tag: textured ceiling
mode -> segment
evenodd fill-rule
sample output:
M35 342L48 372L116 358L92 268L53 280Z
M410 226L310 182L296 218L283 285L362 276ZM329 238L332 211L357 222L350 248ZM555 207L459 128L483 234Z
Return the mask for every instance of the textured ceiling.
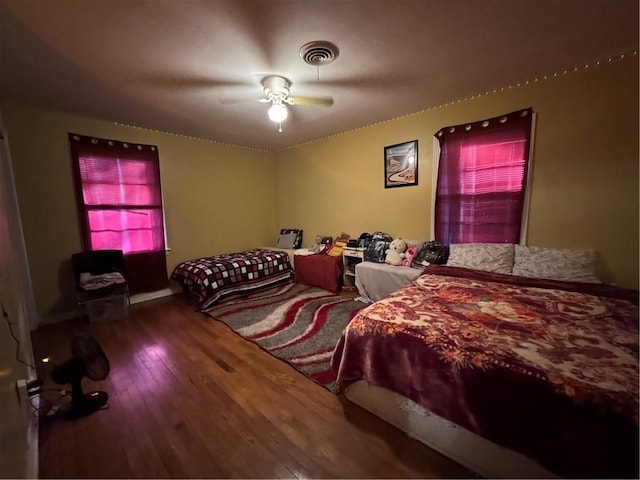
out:
M273 151L565 70L638 50L638 0L346 0L114 1L0 0L0 100L13 100L99 119ZM291 95L333 97L332 107L293 105L281 134L267 117L268 105L256 101L263 95L260 80L267 74L281 74L292 81ZM299 55L300 46L315 39L333 42L341 51L335 61L318 69L303 62Z

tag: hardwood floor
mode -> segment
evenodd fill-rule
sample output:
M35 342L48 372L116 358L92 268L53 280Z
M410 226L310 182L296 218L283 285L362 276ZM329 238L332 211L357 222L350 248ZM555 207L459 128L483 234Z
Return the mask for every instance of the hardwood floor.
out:
M102 383L83 379L84 392L100 389L109 392L109 408L74 421L45 415L40 418L40 478L408 478L458 478L472 476L470 472L345 399L335 396L286 364L235 334L225 325L201 314L180 295L130 306L127 320L89 323L86 319L43 327L32 334L36 357L51 356L56 364L70 358L69 347L73 333L90 332L102 346L110 360L111 373ZM50 367L44 367L39 375L48 389L70 388L48 381ZM50 390L41 395L56 404L68 398L57 399L59 392Z

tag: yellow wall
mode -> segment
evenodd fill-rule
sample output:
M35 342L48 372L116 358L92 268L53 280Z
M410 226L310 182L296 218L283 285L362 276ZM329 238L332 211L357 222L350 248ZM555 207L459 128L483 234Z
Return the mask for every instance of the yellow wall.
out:
M335 235L342 230L356 237L362 232L385 231L394 236L417 239L428 239L431 217L433 136L441 127L484 119L531 106L537 115L529 224L527 244L560 248L596 248L600 254L598 273L603 280L638 289L639 211L638 184L638 57L630 57L471 99L306 144L277 153L279 223L304 228L306 245L311 243L315 235ZM383 180L383 146L419 139L419 185L385 190Z
M638 186L638 60L636 56L456 103L331 137L283 151L271 153L116 125L111 123L11 104L1 106L9 139L34 291L40 317L51 317L75 308L70 261L71 254L81 249L66 134L70 132L159 146L169 245L168 271L182 260L273 243L279 227L304 228L306 246L319 234L334 236L343 230L355 237L362 232L384 231L404 238L424 239L429 238L433 134L442 127L490 117L531 106L537 115L528 244L562 248L596 248L601 254L599 273L602 279L638 289L639 211ZM419 139L419 185L385 190L383 182L383 146Z
M80 236L76 210L70 158L67 143L67 132L140 143L158 145L168 238L170 249L167 259L169 274L178 262L192 258L274 243L277 227L274 157L272 153L231 146L190 138L121 126L111 123L6 103L2 108L9 139L36 303L41 318L54 318L75 308L74 288L71 271L70 256L81 249Z

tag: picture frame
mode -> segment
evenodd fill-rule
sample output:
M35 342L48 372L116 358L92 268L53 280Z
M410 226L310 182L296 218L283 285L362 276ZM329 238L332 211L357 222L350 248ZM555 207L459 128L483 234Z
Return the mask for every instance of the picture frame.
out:
M384 147L384 184L385 188L389 188L418 185L418 139Z

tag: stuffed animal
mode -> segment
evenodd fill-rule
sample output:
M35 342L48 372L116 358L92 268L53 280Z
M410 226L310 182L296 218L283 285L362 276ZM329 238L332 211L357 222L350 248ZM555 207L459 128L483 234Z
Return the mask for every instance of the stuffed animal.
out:
M402 261L402 265L404 266L408 266L410 267L412 263L418 252L417 250L417 246L415 245L408 245L406 250L405 253L405 257Z
M327 247L327 243L322 241L326 238L321 236L316 236L314 242L314 243L309 249L312 253L317 254L324 253Z
M405 241L401 238L395 238L389 245L389 247L386 251L385 263L397 266L402 264L402 260L406 257L405 250L407 249L407 245Z

